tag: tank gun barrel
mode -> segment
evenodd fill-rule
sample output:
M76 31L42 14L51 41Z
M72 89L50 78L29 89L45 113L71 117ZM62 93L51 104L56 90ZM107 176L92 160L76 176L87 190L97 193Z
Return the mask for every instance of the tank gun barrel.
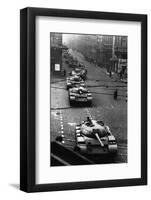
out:
M94 133L102 148L103 146L104 148L104 145L99 136L98 133Z

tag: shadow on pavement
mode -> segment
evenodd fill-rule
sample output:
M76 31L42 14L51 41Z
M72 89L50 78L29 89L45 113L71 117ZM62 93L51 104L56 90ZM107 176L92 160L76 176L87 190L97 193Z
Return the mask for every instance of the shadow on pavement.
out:
M20 189L20 185L15 183L10 183L9 185L14 188L18 190Z

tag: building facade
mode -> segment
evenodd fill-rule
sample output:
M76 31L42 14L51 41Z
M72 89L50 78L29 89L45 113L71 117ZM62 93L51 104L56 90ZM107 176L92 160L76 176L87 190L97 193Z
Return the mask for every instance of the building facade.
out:
M127 36L123 36L103 35L94 35L83 34L75 35L73 34L71 38L68 42L68 47L78 51L82 53L86 60L95 64L100 67L105 68L106 68L109 73L110 71L119 73L120 72L125 73L127 70L127 40L128 40Z
M62 34L60 33L50 33L50 44L51 48L50 52L51 58L50 56L51 61L50 59L51 67L51 72L58 73L60 73L62 70Z
M103 65L103 67L108 67L108 65L111 65L111 61L113 64L113 61L118 61L118 59L126 59L127 61L127 37L125 36L117 36L103 35L102 38L101 43L99 43L99 47L100 55L98 60L98 64L101 65Z

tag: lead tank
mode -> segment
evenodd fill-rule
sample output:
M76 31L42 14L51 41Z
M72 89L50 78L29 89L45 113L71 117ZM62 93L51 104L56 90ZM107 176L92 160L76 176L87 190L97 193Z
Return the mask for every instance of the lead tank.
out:
M76 126L75 133L76 144L75 149L76 150L82 153L93 154L116 153L117 151L117 143L115 138L112 134L108 126L105 125L103 121L99 120L94 120L87 117L87 120Z

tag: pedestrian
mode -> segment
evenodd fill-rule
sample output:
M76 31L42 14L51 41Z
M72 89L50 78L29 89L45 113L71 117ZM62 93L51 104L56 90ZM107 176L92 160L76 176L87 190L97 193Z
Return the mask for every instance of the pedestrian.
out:
M66 76L66 70L64 68L64 76Z
M120 79L122 79L122 69L120 72Z
M117 100L118 92L117 88L114 92L114 99Z
M111 79L112 76L112 72L110 70L109 75Z

